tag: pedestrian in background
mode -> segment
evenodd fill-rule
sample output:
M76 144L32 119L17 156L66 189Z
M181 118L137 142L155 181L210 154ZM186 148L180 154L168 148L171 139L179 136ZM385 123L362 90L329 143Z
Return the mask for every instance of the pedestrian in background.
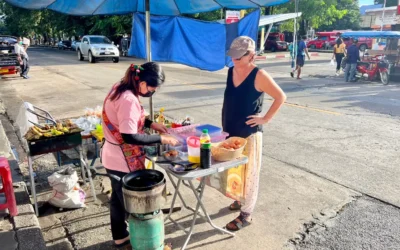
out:
M17 55L19 63L20 63L21 71L20 76L24 78L25 79L29 79L28 73L30 68L29 65L29 59L28 55L25 50L23 46L21 37L18 37L17 39L17 43L15 43L14 47L14 51Z
M294 77L294 73L296 70L297 72L297 79L301 79L301 75L302 67L304 66L305 62L305 56L307 56L310 61L310 58L306 44L306 42L307 36L303 36L301 40L298 43L297 50L296 67L295 71L292 71L290 74L292 78Z
M355 74L356 72L357 62L361 60L360 59L359 50L357 46L358 40L356 39L352 39L352 44L347 50L347 61L345 71L345 82L352 81L350 82L355 82Z
M346 46L343 42L342 39L338 39L337 38L336 43L334 46L332 59L335 60L336 60L337 65L336 70L336 75L339 76L341 69L341 64L342 60L346 55Z

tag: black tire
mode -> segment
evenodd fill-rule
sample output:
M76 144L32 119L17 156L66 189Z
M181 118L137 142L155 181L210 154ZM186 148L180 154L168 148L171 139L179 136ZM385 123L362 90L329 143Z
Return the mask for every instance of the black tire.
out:
M387 71L383 71L385 72L380 72L380 77L381 81L384 85L388 85L389 83L389 75Z
M77 50L78 54L78 59L79 61L83 61L84 59L83 55L82 54L79 49Z
M368 49L368 46L365 44L361 44L359 48L360 51L363 52L367 49Z
M310 45L310 49L316 49L316 47L313 43L313 45Z
M58 50L61 50L60 46L59 48L58 46Z
M91 51L89 51L88 56L90 64L91 63L95 63L96 61L96 59L93 55Z
M277 48L275 47L271 47L270 51L272 52L276 52L277 50Z
M113 57L112 60L114 63L118 63L119 61L119 57Z

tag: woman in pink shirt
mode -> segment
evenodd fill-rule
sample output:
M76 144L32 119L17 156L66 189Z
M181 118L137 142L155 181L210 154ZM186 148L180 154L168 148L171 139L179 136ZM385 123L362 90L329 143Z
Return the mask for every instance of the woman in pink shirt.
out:
M152 129L161 133L167 133L166 127L160 124L145 119L144 110L140 102L139 97L151 97L165 81L165 75L160 65L154 62L150 62L142 65L131 65L127 70L123 79L115 84L105 99L102 112L103 128L105 140L102 150L102 162L108 174L116 175L121 178L128 173L136 170L145 169L145 154L142 146L157 143L176 145L178 142L174 137L167 135L150 135L144 134L144 127L152 128ZM121 247L129 244L129 234L125 220L125 211L121 183L110 177L112 189L110 204L111 230L115 246Z

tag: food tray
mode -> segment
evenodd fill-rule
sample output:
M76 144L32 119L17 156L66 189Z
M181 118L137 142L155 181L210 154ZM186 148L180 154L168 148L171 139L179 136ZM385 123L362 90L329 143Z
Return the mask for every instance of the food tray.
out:
M32 156L50 153L73 148L78 146L82 144L82 138L80 132L74 132L76 133L67 134L46 138L42 138L37 140L27 141L30 155Z
M240 141L242 146L239 148L235 150L230 150L223 148L219 147L219 146L222 142L212 146L211 150L212 156L213 159L220 162L230 161L239 157L243 154L244 149L247 143L247 140L239 137L232 137L225 141L225 142L229 142L231 141L238 140Z

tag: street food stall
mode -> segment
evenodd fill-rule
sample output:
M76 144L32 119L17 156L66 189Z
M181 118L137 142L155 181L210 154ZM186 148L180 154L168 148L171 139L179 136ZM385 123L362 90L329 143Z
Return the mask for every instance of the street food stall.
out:
M56 121L50 113L45 110L30 104L24 103L22 112L20 114L26 122L27 126L25 128L24 137L26 140L28 148L28 163L30 180L31 192L33 198L36 216L39 216L39 211L38 207L35 180L35 176L36 174L33 169L33 161L46 154L53 153L59 154L61 151L65 150L74 149L79 155L78 165L80 166L82 178L84 182L89 181L93 198L96 200L96 196L91 172L83 153L81 129L70 120Z
M164 245L164 221L169 220L186 233L186 240L181 249L185 249L191 238L198 217L204 218L215 230L233 237L235 234L215 225L212 221L202 200L206 186L211 186L225 195L234 199L243 200L244 195L245 171L245 165L248 161L247 157L242 154L247 142L245 139L234 137L227 139L229 135L216 126L208 124L193 124L194 119L188 116L180 119L174 119L165 116L163 107L155 114L155 122L163 124L169 128L168 133L176 138L180 143L175 146L159 145L145 146L147 162L146 166L147 170L140 170L132 172L121 178L111 175L110 177L122 182L126 210L129 214L129 228L136 233L131 235L131 243L134 249L163 249L159 246ZM210 137L211 165L206 168L201 166L200 139L205 128L208 132ZM184 208L191 212L191 222L189 228L184 228L172 214L178 197L182 203ZM162 212L166 199L166 187L164 174L156 169L160 169L164 171L175 190L173 194L172 201L165 218ZM194 209L186 204L187 197L181 193L181 186L187 186L192 192L196 201ZM104 137L101 126L90 132L96 140L101 141ZM153 183L150 188L139 183L147 178L147 182Z

